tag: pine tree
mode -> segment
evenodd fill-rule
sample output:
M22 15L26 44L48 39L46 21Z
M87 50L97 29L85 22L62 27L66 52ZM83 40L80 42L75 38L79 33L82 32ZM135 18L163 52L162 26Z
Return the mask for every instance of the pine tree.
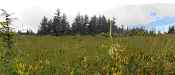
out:
M54 29L53 26L53 21L54 20L50 19L47 24L48 24L48 34L51 35L52 35L54 31L52 30Z
M70 31L69 21L68 23L67 18L65 14L61 15L60 11L61 10L57 9L54 18L53 16L53 21L52 19L48 20L44 15L44 18L42 20L40 30L39 28L38 34L47 35L49 34L54 35L56 36L65 34Z
M88 30L89 28L89 33L93 33L91 34L97 33L98 18L95 16L93 16L90 21L89 23Z
M52 22L53 26L52 24L53 32L53 34L57 36L60 35L60 30L62 30L60 24L61 26L61 16L60 11L61 10L57 9L55 15L53 19L53 24Z
M88 31L89 19L88 15L86 15L84 16L83 29L83 34L88 34Z
M44 16L40 24L41 26L38 32L38 34L45 35L49 33L49 30L48 21L47 17Z
M102 16L98 16L100 17L94 16L92 17L89 23L88 30L89 28L89 33L105 33L109 32L109 23L105 16L104 15ZM112 20L113 22L112 23L113 28L115 23L113 20Z
M106 17L104 15L100 18L102 18L101 21L102 19L101 23L102 21L102 32L106 32L105 33L109 31L109 27Z
M83 28L82 20L82 16L79 14L78 14L75 19L73 23L72 24L72 29L73 33L76 33L81 34L83 31L82 26Z
M59 9L57 9L56 13L53 19L52 28L53 34L56 35L56 36L65 34L69 29L69 21L68 23L67 18L65 14L61 15L61 13Z
M172 27L169 27L168 33L172 33L175 32L175 26L170 26Z
M83 15L85 16L78 14L75 19L73 23L72 24L72 30L74 33L83 34L87 34L88 32L89 18L87 15Z
M68 23L67 18L65 14L64 13L61 20L61 24L60 27L61 25L61 30L60 30L62 34L64 34L68 33L70 29L69 22Z

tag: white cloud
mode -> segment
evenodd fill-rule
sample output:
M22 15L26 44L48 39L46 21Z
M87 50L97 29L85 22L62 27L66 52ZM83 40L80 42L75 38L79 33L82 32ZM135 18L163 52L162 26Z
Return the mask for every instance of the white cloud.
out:
M68 16L69 17L75 16L78 13L91 15L98 14L105 14L105 12L111 9L118 10L113 8L117 8L129 5L138 5L145 4L164 3L175 3L175 1L173 0L0 0L1 4L0 3L0 8L3 8L7 10L7 11L14 12L16 17L18 18L18 21L16 21L16 24L21 25L21 24L28 25L32 25L32 27L36 28L39 23L40 19L41 21L42 16L48 15L52 15L58 7L59 8L60 8L62 12L66 13ZM133 17L139 18L139 20L141 16L141 22L145 21L144 17L142 13L146 14L145 13L144 9L143 11L139 11L140 12L139 13L129 12L125 11L117 14L121 17L118 19L122 22L131 23L133 22ZM130 14L134 14L138 16L133 16ZM109 14L112 14L114 12L109 12ZM168 12L168 13L173 14L173 13ZM140 8L137 9L140 10ZM37 8L38 10L38 11L36 10ZM130 9L131 11L133 10L131 9ZM137 11L135 11L135 12L139 12ZM120 9L123 10L125 9ZM116 15L111 15L114 16ZM39 18L36 18L37 17ZM125 20L126 19L128 20ZM130 20L132 21L129 21Z

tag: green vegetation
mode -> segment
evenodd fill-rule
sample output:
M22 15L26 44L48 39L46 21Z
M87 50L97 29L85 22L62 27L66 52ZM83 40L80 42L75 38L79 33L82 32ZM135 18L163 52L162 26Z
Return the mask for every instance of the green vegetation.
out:
M16 56L14 57L12 73L10 74L25 75L98 75L96 74L103 75L108 75L106 74L113 75L137 75L135 74L142 75L153 75L157 74L159 75L174 74L175 64L175 45L174 47L175 42L174 35L158 36L145 36L147 37L141 36L119 37L113 37L113 41L112 45L110 39L99 35L97 36L80 36L62 36L58 37L50 36L17 36L16 41L16 46L13 51L16 52ZM3 50L1 46L1 51ZM0 64L1 69L2 64Z
M174 27L170 27L168 34L157 34L153 31L148 31L142 28L128 29L121 28L115 27L114 19L111 21L106 19L105 16L93 17L89 22L87 14L84 16L78 15L73 23L72 28L69 27L65 14L61 15L58 9L55 17L54 15L53 21L46 18L46 17L42 20L40 30L38 30L38 35L29 30L25 33L19 32L15 38L14 33L10 27L11 18L9 18L10 14L9 14L3 9L5 18L5 22L0 22L2 26L0 30L0 75L174 75L175 73L175 47L174 45L175 43Z

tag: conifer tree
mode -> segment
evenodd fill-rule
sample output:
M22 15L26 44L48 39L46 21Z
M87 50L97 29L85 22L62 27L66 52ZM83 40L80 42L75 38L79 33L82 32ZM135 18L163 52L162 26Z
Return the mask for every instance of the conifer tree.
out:
M41 25L39 30L38 33L39 34L43 34L41 35L48 34L49 30L48 21L47 17L44 16L40 24Z

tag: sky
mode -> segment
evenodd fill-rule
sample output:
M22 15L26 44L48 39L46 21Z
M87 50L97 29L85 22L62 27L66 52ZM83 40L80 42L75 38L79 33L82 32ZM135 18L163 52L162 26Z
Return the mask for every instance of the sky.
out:
M56 9L58 8L64 13L67 15L69 20L72 21L72 18L78 14L78 13L83 14L87 14L91 16L97 14L103 14L107 16L108 17L117 17L118 23L129 25L130 24L140 23L147 22L149 18L148 15L152 9L153 7L153 10L157 8L153 6L149 8L152 8L147 10L148 11L142 10L141 9L143 8L137 8L140 6L146 9L146 8L141 5L150 4L175 4L175 1L173 0L0 0L1 4L0 3L0 8L6 9L8 12L13 13L14 13L13 17L17 18L13 23L15 28L21 30L31 29L35 31L36 31L38 27L43 16L46 16L50 18L54 15ZM130 6L133 7L133 13L126 10L130 9ZM159 11L156 11L156 13L159 13ZM134 15L134 12L138 12L140 13L135 13ZM135 20L133 20L133 17L135 17ZM163 14L163 16L166 16L164 13ZM158 8L161 6L157 7ZM136 15L138 14L139 16ZM145 17L146 15L146 19Z

